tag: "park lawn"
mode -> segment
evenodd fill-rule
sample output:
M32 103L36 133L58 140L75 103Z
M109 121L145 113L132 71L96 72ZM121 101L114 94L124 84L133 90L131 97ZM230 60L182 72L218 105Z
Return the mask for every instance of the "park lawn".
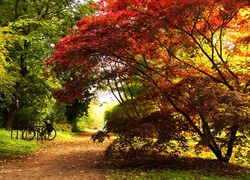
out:
M11 131L3 130L5 129L0 129L0 143L1 147L0 148L0 159L11 158L17 157L29 154L35 152L40 148L41 148L42 144L39 138L37 141L36 137L31 141L23 140L21 137L21 131L18 131L18 140L17 137L17 130L13 131L13 135L11 139ZM57 140L61 140L69 138L70 138L75 135L74 134L62 131L57 131L57 135L56 138Z
M107 177L106 175L107 180L125 180L123 179L130 180L242 180L242 179L246 180L250 180L250 175L246 174L236 177L220 176L213 174L214 173L209 174L206 172L199 171L193 170L188 171L172 170L168 169L170 170L163 170L159 171L155 170L146 171L138 170L132 170L128 171L124 170L108 170L107 173Z
M7 130L0 129L0 145L1 143L0 152L0 159L9 158L11 158L28 154L36 151L40 148L41 144L34 141L30 141L22 140L21 138L17 139L15 137L11 138L11 134L10 131L5 131ZM21 134L21 132L18 133Z

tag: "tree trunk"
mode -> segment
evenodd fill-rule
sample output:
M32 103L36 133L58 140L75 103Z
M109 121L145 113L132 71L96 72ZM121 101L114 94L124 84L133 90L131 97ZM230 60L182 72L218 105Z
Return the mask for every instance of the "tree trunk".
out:
M13 121L14 123L15 116L19 106L18 99L16 98L10 109L9 113L3 124L3 128L7 129L5 130L10 130L12 127Z
M72 122L72 132L79 132L79 130L77 124L77 118L75 118Z
M230 139L228 143L228 147L227 152L224 159L225 159L225 162L228 163L232 155L233 150L233 146L235 142L236 138L237 131L238 129L236 124L232 126L232 129Z
M223 163L224 160L221 150L216 148L211 144L209 145L208 146L216 157L219 162Z

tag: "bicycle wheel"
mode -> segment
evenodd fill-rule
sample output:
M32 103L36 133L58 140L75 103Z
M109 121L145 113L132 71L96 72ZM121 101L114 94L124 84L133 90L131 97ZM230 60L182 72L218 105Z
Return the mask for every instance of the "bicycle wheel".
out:
M48 130L47 127L43 132L44 134L43 135L46 140L53 140L56 136L56 130L53 128L52 130Z
M22 138L26 140L30 140L29 141L33 139L34 138L36 134L34 128L32 127L28 127L30 128L26 128L22 133Z

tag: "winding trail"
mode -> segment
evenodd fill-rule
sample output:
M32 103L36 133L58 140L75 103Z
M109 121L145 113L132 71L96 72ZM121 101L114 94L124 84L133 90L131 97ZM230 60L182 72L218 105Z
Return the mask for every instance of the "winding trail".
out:
M58 140L48 141L44 142L43 147L37 152L33 154L26 157L16 158L18 159L4 160L0 161L0 179L7 180L26 180L30 179L35 180L54 180L58 179L63 180L69 180L73 179L78 180L105 180L105 171L100 165L100 163L103 153L109 142L107 141L103 143L99 144L93 143L90 139L90 135L81 135L70 139L62 140Z

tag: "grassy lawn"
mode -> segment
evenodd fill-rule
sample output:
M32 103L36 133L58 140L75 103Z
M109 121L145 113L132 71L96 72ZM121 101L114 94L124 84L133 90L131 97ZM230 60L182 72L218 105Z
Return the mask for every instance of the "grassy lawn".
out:
M34 152L38 150L42 145L40 139L37 140L36 137L31 141L23 140L21 137L22 132L20 131L18 131L18 140L17 137L17 130L13 131L13 138L11 138L11 133L12 132L1 129L0 130L0 145L1 143L0 152L0 159L17 157L18 156L26 155ZM68 138L70 138L75 134L71 134L67 132L61 131L57 131L57 134L56 139L58 140L62 140Z
M12 138L11 139L10 132L11 131L6 131L1 129L0 132L0 138L1 136L0 143L1 144L0 151L0 157L1 159L6 158L12 158L12 157L25 155L36 151L40 148L41 144L34 141L28 141L20 139ZM21 134L21 133L22 132L18 133Z
M238 177L229 177L217 176L213 174L209 174L205 172L197 171L188 171L168 170L163 170L159 171L153 170L147 171L135 170L131 171L119 170L108 170L107 177L106 175L107 180L135 180L240 180L244 179L245 180L250 180L250 176L246 174L242 176Z

